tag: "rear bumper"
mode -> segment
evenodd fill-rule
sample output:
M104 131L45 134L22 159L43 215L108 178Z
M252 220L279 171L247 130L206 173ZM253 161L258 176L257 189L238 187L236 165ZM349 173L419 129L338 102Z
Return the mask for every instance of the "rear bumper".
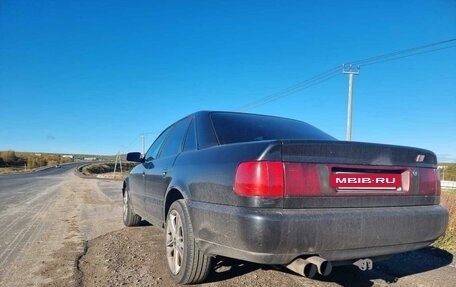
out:
M206 254L219 255L265 264L286 264L299 256L317 254L330 261L338 261L381 256L418 249L430 244L444 232L448 223L448 211L440 205L403 207L309 209L260 209L220 205L197 202L190 202L189 208L194 234L200 247Z

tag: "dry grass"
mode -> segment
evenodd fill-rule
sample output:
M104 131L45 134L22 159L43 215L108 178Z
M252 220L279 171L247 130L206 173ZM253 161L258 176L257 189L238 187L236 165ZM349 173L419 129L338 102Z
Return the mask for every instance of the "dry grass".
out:
M121 170L120 163L116 165L113 161L112 163L95 163L87 165L79 169L85 175L91 175L108 174L113 173L114 169L115 166L116 168L116 173L120 173L120 168ZM128 172L137 164L131 163L122 163L122 170L124 174L128 174Z
M23 167L3 167L1 168L0 169L0 174L11 174L24 172L29 171L31 170L25 170L25 168Z
M98 174L95 176L96 178L105 179L110 179L119 180L123 181L129 174L129 172L116 172L115 174L112 172L107 172L109 173L104 173Z
M441 195L441 202L449 211L450 216L449 219L449 223L448 228L444 235L439 238L434 244L435 246L452 252L456 252L456 191L443 191Z
M116 167L116 172L114 175L114 169L115 163L114 162L110 163L96 163L90 164L79 169L79 170L83 175L96 177L99 178L122 180L127 176L131 170L137 163L122 163L122 172L120 172L120 166L118 163Z

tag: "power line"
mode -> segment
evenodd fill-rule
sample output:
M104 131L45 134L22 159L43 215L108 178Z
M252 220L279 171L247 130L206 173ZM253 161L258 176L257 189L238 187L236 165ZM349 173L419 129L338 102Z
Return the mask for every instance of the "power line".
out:
M240 111L254 108L279 99L285 97L321 83L339 75L339 71L340 67L336 65L336 67L330 69L326 71L316 75L310 78L283 89L268 96L259 99L242 106L236 109Z
M380 63L392 61L396 60L413 56L417 55L430 53L438 51L456 47L456 45L450 45L450 46L439 48L434 49L425 51L418 52L407 55L391 58L387 59L379 60L372 62L364 64L362 65L364 66L368 66Z
M412 52L426 49L437 46L440 46L452 42L456 41L456 37L452 39L446 40L432 43L424 45L406 49L401 50L387 53L381 55L375 56L360 60L349 62L354 65L371 65L382 61L386 59L395 57L399 55L408 54L412 53ZM412 54L413 55L421 54L421 53L437 51L444 48L437 48L439 49L434 49L427 51L420 52ZM445 47L446 48L450 48L455 46L451 46ZM397 57L398 60L402 57Z
M340 65L333 68L290 86L270 95L248 103L235 110L241 111L251 109L269 103L311 87L326 81L340 75L339 73ZM456 37L448 40L441 41L406 49L395 51L350 62L354 66L367 66L400 59L417 55L429 53L451 48L456 47L456 45L454 45L426 50L427 49L447 44L456 41Z
M340 66L338 65L314 76L278 91L268 96L256 100L246 104L236 109L236 110L241 111L255 108L262 105L275 101L322 83L340 75ZM391 61L422 54L430 53L442 50L456 47L456 45L452 45L443 47L437 47L456 41L456 38L445 40L424 45L406 49L391 52L355 61L349 62L352 66L364 66L368 66L380 63ZM151 132L145 132L140 134L127 146L124 148L128 148L141 137L142 149L144 150L145 135L156 134L160 133L160 131L155 131ZM348 128L347 131L347 138L349 138L348 133Z
M148 135L156 135L160 133L162 131L156 130L158 131L146 132L138 134L132 139L128 145L121 145L120 148L124 151L128 152L128 148L129 150L134 144L139 142L139 144L142 148L143 151L145 148L145 136Z

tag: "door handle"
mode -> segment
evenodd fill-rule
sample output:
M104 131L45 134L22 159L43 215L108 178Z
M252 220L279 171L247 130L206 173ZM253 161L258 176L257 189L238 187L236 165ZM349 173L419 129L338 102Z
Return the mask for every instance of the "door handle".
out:
M142 176L145 177L145 172L142 172Z
M167 172L165 171L162 172L162 177L165 177L167 174Z

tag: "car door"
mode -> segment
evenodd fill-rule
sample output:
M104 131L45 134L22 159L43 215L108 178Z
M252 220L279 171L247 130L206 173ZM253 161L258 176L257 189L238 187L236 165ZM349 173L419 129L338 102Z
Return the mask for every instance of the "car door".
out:
M145 170L144 165L145 164L141 163L134 168L129 175L129 199L136 214L142 214L145 212L144 205L145 176Z
M154 161L157 157L162 147L172 128L172 126L163 132L154 142L150 147L144 156L144 161L141 165L140 173L136 177L137 187L138 191L134 200L136 201L133 202L134 206L139 206L142 214L149 221L153 221L153 218L151 218L151 215L146 207L146 200L147 196L146 189L146 175L149 170L153 169Z
M163 212L165 195L172 178L172 167L176 157L181 152L184 140L191 118L185 118L172 126L168 135L156 158L152 159L146 167L145 174L146 181L145 206L147 213L151 215L155 224L160 225L163 221Z

